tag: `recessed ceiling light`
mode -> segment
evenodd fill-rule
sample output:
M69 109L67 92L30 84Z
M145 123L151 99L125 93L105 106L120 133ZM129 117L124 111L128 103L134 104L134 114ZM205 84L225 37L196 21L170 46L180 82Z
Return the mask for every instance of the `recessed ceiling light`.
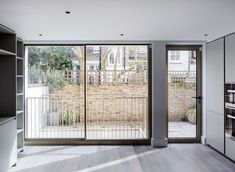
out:
M209 34L204 34L205 37L209 36L207 35Z
M39 34L40 37L44 35L40 34Z
M66 14L70 14L72 12L68 11L65 11Z
M123 32L122 34L121 32L120 36L124 36Z

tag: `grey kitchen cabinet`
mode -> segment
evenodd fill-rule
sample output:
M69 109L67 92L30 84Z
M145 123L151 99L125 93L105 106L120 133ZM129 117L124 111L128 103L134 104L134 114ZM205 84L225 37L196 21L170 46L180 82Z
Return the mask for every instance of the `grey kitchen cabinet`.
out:
M225 142L226 144L225 148L226 148L225 152L226 156L235 161L235 140L233 140L228 138L226 138Z
M207 53L206 60L206 67L207 65L206 76L207 81L206 83L207 105L207 109L211 111L215 112L219 114L224 114L224 38L222 38L215 41L208 43L206 49Z
M207 110L207 144L208 144L217 150L222 153L224 153L224 115L218 114L214 112Z
M235 83L235 34L231 34L233 35L230 35L226 37L225 38L225 67L226 65L225 70L225 82L228 83Z
M16 144L17 140L16 133L16 120L15 118L11 118L9 121L7 118L1 118L2 123L0 125L0 138L1 136L0 143L0 165L0 170L1 172L5 172L17 162L17 148ZM7 122L4 122L5 121Z

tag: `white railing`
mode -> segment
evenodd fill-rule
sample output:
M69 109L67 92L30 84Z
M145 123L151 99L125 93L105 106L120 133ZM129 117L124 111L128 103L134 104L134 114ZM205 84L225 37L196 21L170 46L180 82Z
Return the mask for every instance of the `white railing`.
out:
M96 84L101 84L120 83L129 84L133 83L137 84L140 83L147 83L148 79L146 70L87 70L87 84L93 85ZM84 71L80 70L67 70L65 71L64 72L65 80L71 83L74 83L79 84L84 82Z
M148 75L147 70L87 70L87 75L86 73L87 84L91 85L100 84L120 83L125 84L140 84L147 83L148 79ZM69 83L78 84L84 83L85 79L84 78L84 71L82 70L64 70L58 72L63 75L61 76L64 80L65 81ZM35 73L33 76L29 75L29 84L45 84L47 81L47 77L43 71L39 71L37 75Z
M188 71L169 71L168 74L168 81L169 83L185 85L188 86L186 85L190 85L192 86L196 84L196 71L186 72Z
M30 139L37 138L84 138L86 133L86 139L140 139L147 138L148 134L148 98L145 96L133 96L101 95L87 95L86 116L86 124L85 121L84 99L82 96L66 97L61 97L50 95L51 96L35 97L30 97L26 99L26 138ZM86 132L85 129L85 123L86 125Z

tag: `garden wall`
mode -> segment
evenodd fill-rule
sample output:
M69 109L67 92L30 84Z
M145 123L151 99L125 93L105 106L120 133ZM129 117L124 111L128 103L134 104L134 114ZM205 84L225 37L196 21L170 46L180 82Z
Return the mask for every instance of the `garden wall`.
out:
M192 89L179 86L179 87L172 85L171 84L168 88L168 121L172 122L173 121L180 121L184 120L186 116L185 116L188 110L196 107L196 99L195 99L191 97L195 97L196 91Z
M87 85L87 121L107 121L114 120L142 121L146 121L146 117L148 113L148 89L146 84L132 85L133 84L125 85L116 85L106 84L100 85ZM56 101L58 108L63 108L62 112L72 111L78 121L84 121L84 96L83 98L84 89L83 85L72 84L68 84L63 88L52 93L57 97L57 96L61 98ZM186 112L191 108L195 107L195 99L191 98L191 97L195 96L195 90L189 89L182 87L175 87L174 85L170 85L168 89L169 93L169 106L168 117L169 121L180 121L185 118ZM46 93L45 88L35 88L30 88L28 96L37 94ZM62 106L60 100L64 101ZM53 103L52 101L49 102Z

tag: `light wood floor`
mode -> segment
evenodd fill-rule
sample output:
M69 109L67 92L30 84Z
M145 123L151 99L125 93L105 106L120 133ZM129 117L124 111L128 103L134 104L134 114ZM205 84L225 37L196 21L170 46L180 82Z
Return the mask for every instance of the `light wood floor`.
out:
M150 146L30 146L26 147L24 152L20 155L17 166L10 169L10 171L25 172L89 172L93 171L106 172L151 172L149 171L158 172L235 172L235 164L210 148L199 144L169 144L168 148L159 149L155 149Z

